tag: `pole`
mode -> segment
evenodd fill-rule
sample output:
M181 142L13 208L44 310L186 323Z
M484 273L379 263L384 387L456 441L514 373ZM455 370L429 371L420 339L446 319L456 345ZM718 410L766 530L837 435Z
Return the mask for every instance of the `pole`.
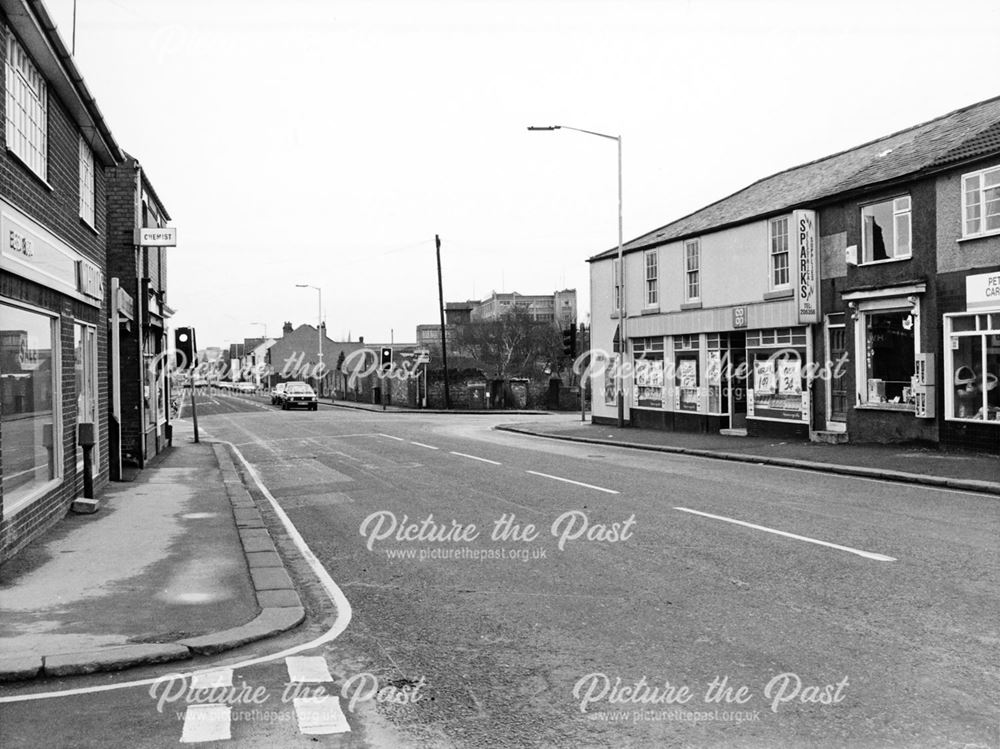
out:
M444 373L444 385L445 407L450 410L451 406L449 388L449 377L447 361L446 340L446 333L442 277L441 262L441 243L439 235L435 235L439 297L439 307L441 330L442 353Z
M75 41L76 37L77 17L77 2L78 1L74 0L73 5L72 28L72 35L71 54L75 56Z
M624 359L627 347L625 308L625 271L623 263L623 236L622 213L622 137L617 135L618 151L618 259L619 274L618 283L619 287L618 312L620 336L619 352L620 356L617 376L618 382L617 405L617 426L620 428L624 427L624 373Z
M318 379L318 385L319 393L317 393L317 397L322 394L323 387L322 386L325 379L325 373L323 369L323 336L322 313L322 289L317 287L318 295L318 357L319 367L318 371L322 379Z
M199 432L197 414L195 393L196 389L194 367L189 375L191 382L191 402L192 418L194 430L194 442L199 444Z

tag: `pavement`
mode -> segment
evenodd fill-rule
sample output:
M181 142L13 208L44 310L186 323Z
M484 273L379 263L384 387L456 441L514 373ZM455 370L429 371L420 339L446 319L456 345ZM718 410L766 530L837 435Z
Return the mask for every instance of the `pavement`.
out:
M758 437L743 437L610 426L560 418L549 422L498 425L498 430L568 441L624 447L643 450L685 454L725 460L785 467L1000 495L1000 454L992 454L940 450L924 446L858 443L832 444Z
M130 482L111 483L99 498L100 509L95 514L69 514L55 527L0 567L0 682L118 670L137 665L173 661L219 652L292 629L304 619L304 608L258 510L239 476L226 446L204 442L195 444L188 424L174 422L174 444Z

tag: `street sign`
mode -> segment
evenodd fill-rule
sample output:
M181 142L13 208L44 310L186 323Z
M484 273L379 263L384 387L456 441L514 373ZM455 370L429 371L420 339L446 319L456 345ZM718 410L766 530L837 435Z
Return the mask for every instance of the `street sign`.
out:
M135 244L143 246L176 246L177 242L177 237L176 228L172 227L164 227L160 228L152 227L143 227L135 229Z

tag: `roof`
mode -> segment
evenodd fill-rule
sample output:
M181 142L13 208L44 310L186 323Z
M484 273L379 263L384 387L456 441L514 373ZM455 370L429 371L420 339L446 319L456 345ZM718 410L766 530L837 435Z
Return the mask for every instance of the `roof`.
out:
M18 38L61 100L87 140L99 162L106 166L122 162L123 155L86 84L47 10L41 0L0 0L0 5Z
M943 116L844 151L766 177L731 195L624 244L623 251L629 252L704 233L788 210L862 188L887 182L926 170L932 170L1000 151L1000 96L952 112ZM591 261L617 256L615 247L592 257Z

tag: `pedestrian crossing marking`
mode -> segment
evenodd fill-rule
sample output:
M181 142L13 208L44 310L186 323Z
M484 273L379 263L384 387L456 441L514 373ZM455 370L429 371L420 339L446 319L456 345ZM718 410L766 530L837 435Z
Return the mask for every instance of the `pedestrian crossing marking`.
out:
M308 698L295 698L293 702L297 717L300 732L307 735L319 735L350 732L350 726L340 706L340 699L336 696L325 696Z
M232 669L220 669L212 671L193 673L191 677L190 690L210 689L218 687L231 687L232 683L233 673Z
M313 683L332 682L333 680L324 657L320 656L299 656L285 658L290 682L308 682Z
M229 740L231 736L231 707L224 704L206 704L204 705L189 705L186 710L183 729L180 743L197 743L211 741Z

